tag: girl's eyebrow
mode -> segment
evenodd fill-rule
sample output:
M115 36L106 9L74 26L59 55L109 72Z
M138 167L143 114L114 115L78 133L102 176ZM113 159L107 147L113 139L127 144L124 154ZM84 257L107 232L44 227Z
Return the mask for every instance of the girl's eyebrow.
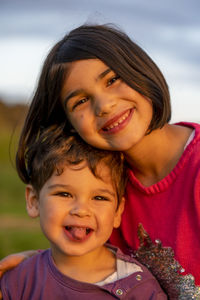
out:
M110 68L107 68L107 69L98 75L96 81L97 81L104 78L108 73L112 71Z
M65 108L67 104L67 103L69 100L69 99L74 97L85 92L84 91L83 89L77 89L77 90L70 92L64 100L63 103Z
M64 107L66 107L67 103L69 100L70 99L74 97L79 95L80 94L84 93L84 90L82 89L77 89L77 90L70 92L64 100ZM110 68L108 68L105 70L97 76L96 81L98 81L102 79L109 73L112 71Z

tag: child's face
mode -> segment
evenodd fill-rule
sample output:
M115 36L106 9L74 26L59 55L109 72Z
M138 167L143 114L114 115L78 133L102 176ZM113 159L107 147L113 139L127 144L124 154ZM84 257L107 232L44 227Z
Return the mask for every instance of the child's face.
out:
M67 116L74 128L86 142L96 147L109 150L128 151L145 136L152 118L152 105L150 101L131 88L126 84L107 66L101 61L97 59L90 59L73 62L69 67L69 71L64 84L61 95L62 100Z
M31 186L27 186L26 192L27 206L28 213L32 217L40 216L41 227L44 233L50 242L54 258L62 257L62 255L77 256L83 255L98 249L108 240L114 227L119 227L124 204L124 198L120 203L119 207L117 208L118 201L116 191L112 184L109 169L104 163L100 163L98 166L102 179L96 178L91 172L85 163L77 166L79 168L64 166L64 172L58 176L55 172L51 177L43 186L39 194L39 200Z

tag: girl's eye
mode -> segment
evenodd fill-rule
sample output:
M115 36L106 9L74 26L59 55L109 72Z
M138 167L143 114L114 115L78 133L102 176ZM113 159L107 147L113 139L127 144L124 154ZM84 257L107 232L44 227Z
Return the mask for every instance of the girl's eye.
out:
M109 86L116 82L120 77L121 76L116 75L115 76L108 80L107 85L108 86Z
M109 201L109 199L107 197L103 196L95 196L94 199L100 201Z
M72 110L73 110L78 106L82 104L83 104L89 100L89 99L90 98L86 97L84 98L83 98L75 102L76 103L72 106Z

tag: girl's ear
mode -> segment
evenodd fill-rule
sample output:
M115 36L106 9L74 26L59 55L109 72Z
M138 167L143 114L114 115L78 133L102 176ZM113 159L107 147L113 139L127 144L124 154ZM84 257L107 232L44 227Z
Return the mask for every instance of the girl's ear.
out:
M31 184L26 186L25 194L26 202L26 206L27 212L30 217L35 218L39 216L39 202L37 193Z
M124 210L125 200L125 199L126 198L122 197L117 210L115 216L114 222L114 226L112 227L117 228L120 226L121 222L121 217Z

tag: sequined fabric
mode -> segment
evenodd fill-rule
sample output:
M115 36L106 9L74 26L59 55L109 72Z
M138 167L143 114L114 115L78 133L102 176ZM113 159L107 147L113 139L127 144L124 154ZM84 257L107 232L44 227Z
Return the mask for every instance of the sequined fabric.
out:
M157 279L163 289L167 294L170 300L189 300L196 299L200 300L200 286L195 286L195 281L193 275L181 275L185 271L178 262L174 258L174 254L173 250L169 247L162 247L161 241L157 240L153 243L149 236L141 224L138 227L138 237L140 242L140 246L134 255L138 260L148 268Z

